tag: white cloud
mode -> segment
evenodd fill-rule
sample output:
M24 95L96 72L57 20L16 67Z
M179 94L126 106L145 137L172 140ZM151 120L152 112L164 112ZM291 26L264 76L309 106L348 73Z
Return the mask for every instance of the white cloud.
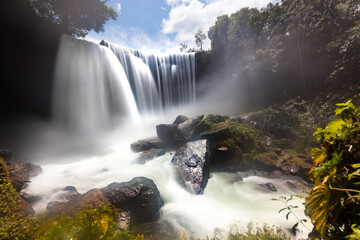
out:
M207 33L210 27L214 25L218 16L233 13L244 7L254 7L258 8L265 7L270 2L278 2L281 0L208 0L206 4L203 3L198 0L167 0L168 5L172 7L171 8L168 18L162 20L162 32L166 34L176 34L174 41L178 43L184 43L195 47L195 43L194 34L200 29L205 33ZM204 46L205 49L210 48L210 39L205 39Z
M119 14L120 12L121 14L121 8L122 10L121 5L120 3L117 3L116 8Z
M149 52L160 52L164 53L175 52L179 52L179 48L178 44L171 41L169 37L164 34L160 33L153 39L146 33L142 30L137 28L131 27L125 27L118 24L113 26L106 28L105 32L97 34L96 32L92 31L85 37L85 41L86 40L98 43L102 40L106 40L123 46L131 48Z

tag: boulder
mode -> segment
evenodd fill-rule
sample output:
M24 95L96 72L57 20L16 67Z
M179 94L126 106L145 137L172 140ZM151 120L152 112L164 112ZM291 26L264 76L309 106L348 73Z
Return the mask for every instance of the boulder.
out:
M163 155L167 152L163 149L161 149L151 148L151 149L144 151L143 151L137 159L137 162L143 164L146 162Z
M34 177L42 173L42 170L40 166L33 164L29 162L11 162L9 165L10 172L11 172L10 176L10 180L12 184L17 191L21 191L25 186L25 183L30 182L30 178Z
M57 201L49 202L47 205L47 210L51 212L64 212L68 214L75 214L82 210L84 208L89 207L96 208L102 206L111 206L110 202L105 198L100 190L96 189L93 189L83 194L78 197L70 199L70 201L65 202Z
M42 196L29 194L25 192L20 192L20 194L21 198L25 200L26 202L31 203L35 203L41 200L43 198L41 197Z
M113 183L102 189L101 191L104 197L115 207L124 211L130 211L131 223L136 225L142 223L157 220L160 216L160 209L164 203L156 186L154 182L148 178L142 177L137 177L128 182L118 183Z
M158 137L153 137L147 139L139 140L136 142L135 142L130 145L131 149L135 152L140 152L148 150L152 148L163 148L163 144Z
M258 185L264 189L274 192L278 191L277 190L276 188L272 183L268 182L264 184L260 184Z
M207 183L209 175L209 162L208 164L206 145L207 140L196 140L198 141L189 142L177 150L176 154L174 156L171 161L174 166L177 172L179 180L182 185L187 190L192 193L197 194L201 194L203 191Z
M167 147L179 147L191 140L195 139L199 136L198 135L195 130L198 125L201 121L205 115L201 115L194 118L189 119L181 123L177 124L160 124L156 126L157 134L160 140L165 143Z

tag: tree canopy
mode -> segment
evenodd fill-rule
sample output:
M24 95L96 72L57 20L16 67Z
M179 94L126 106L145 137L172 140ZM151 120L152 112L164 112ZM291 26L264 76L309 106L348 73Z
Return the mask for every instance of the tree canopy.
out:
M218 66L208 68L228 71L221 74L237 76L239 81L255 91L272 90L271 93L265 92L256 92L253 97L260 95L265 96L270 94L272 98L283 98L300 94L304 95L316 93L316 89L326 82L329 83L338 81L357 82L360 71L360 56L359 51L360 47L360 15L359 0L306 0L300 1L284 0L279 4L270 4L265 8L261 9L249 8L243 8L229 16L225 15L218 17L215 25L211 27L208 33L212 48L211 53L213 57L212 62Z
M96 32L104 31L104 24L111 19L115 20L118 16L115 10L107 5L108 0L30 0L32 6L37 14L47 21L56 23L62 28L64 33L79 37L85 37L89 31L93 30Z

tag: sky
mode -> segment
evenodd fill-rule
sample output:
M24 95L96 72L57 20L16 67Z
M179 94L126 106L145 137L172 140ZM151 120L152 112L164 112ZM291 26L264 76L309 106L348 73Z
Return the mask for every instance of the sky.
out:
M164 52L178 52L180 48L180 43L185 43L191 48L197 48L194 37L197 31L200 30L207 35L209 28L215 24L217 17L226 14L231 14L244 7L253 7L260 8L265 7L270 2L280 2L280 0L109 0L108 5L112 6L118 13L117 21L111 20L104 25L105 31L98 33L92 31L84 38L89 41L100 42L102 39L128 47L141 50ZM203 49L210 49L210 40L207 38L204 43Z

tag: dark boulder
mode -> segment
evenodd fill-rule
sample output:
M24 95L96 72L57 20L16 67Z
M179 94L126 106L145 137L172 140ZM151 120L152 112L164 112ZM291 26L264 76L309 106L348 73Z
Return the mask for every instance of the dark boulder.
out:
M160 140L165 143L167 147L179 147L191 140L195 139L199 136L198 135L195 130L205 115L201 115L194 118L189 119L181 123L177 124L160 124L156 126L157 134Z
M192 193L201 194L207 183L209 175L209 162L208 164L206 145L207 140L199 140L197 141L189 142L177 150L176 154L174 156L171 161L175 167L177 172L180 183L184 186L185 189Z
M152 148L163 148L163 144L158 137L153 137L147 139L139 140L136 142L135 142L130 145L131 149L136 152L140 152L148 150Z
M137 159L137 162L143 164L146 162L163 155L167 152L163 149L161 149L151 148L151 149L144 151L143 151Z
M131 223L136 225L142 223L157 220L160 216L160 209L164 203L156 186L154 182L148 178L142 177L135 177L131 181L122 183L113 183L102 189L101 191L104 197L115 207L124 211L130 211Z

